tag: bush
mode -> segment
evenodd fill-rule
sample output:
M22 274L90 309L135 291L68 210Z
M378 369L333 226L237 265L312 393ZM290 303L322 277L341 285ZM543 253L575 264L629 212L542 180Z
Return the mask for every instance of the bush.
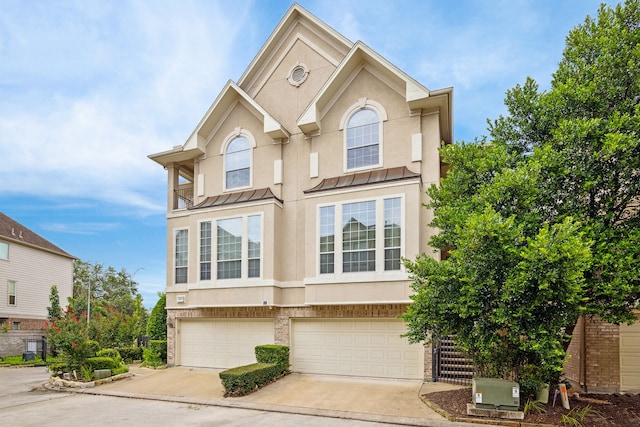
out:
M143 347L121 347L116 349L119 353L121 357L126 363L130 363L134 361L143 359Z
M146 333L151 339L160 340L166 340L167 336L167 323L166 298L166 294L163 293L152 310L147 323Z
M289 369L289 347L281 345L270 344L266 345L255 346L255 352L257 363L269 363L277 365L281 368L281 374Z
M167 341L166 339L164 340L150 340L149 345L149 349L158 355L161 360L165 362L166 362L167 358Z
M282 366L269 363L256 363L249 365L243 366L230 369L220 372L219 376L225 389L225 396L240 396L245 395L264 385L269 383L278 378L282 372Z
M63 372L68 372L68 368L66 363L58 362L55 363L51 363L48 365L48 369L51 375L57 375L59 371L60 372L65 373Z
M129 368L125 365L121 365L120 367L113 369L112 370L112 374L113 376L128 372L129 372Z
M116 349L111 348L108 348L100 350L96 353L96 356L101 357L109 357L113 359L115 363L119 366L122 364L122 358L120 354Z
M149 348L143 348L143 361L142 366L151 367L156 367L161 366L165 364L158 354Z
M92 371L103 369L107 369L111 370L119 367L120 365L115 362L112 358L108 357L99 357L91 357L86 359L86 368Z

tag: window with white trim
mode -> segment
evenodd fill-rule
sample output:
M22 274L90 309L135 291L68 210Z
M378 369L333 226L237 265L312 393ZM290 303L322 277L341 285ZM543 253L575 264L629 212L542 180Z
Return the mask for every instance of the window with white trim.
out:
M211 280L211 264L212 226L211 221L205 221L200 223L200 249L199 262L200 280Z
M320 246L319 250L320 254L320 274L334 273L335 241L335 206L325 206L319 208L320 234Z
M380 134L381 122L377 114L374 110L367 108L362 108L354 113L349 119L346 131L346 164L347 170L357 169L379 165L380 149Z
M251 178L251 144L247 138L243 136L237 136L227 145L224 158L225 172L225 187L227 190L237 188L246 187L250 186Z
M261 276L262 240L262 215L251 215L240 217L221 219L217 220L217 242L216 246L217 262L217 280L248 278L256 278Z
M319 233L319 274L396 271L401 270L403 197L388 197L319 207L318 215Z
M188 229L175 230L175 283L178 284L187 283L188 279Z
M4 242L0 241L0 259L8 260L9 258L9 244Z
M9 280L8 283L8 305L13 306L17 305L17 285L15 281Z

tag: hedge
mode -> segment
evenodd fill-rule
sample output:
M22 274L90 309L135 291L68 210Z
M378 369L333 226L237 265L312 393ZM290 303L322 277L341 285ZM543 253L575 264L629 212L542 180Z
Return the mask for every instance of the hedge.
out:
M289 347L282 345L270 344L266 345L255 346L255 352L257 363L268 363L278 365L281 369L281 373L288 371L289 365Z
M92 371L103 369L109 369L111 370L119 367L119 364L115 362L112 358L103 356L101 357L96 356L96 357L87 358L86 363L87 367Z
M96 356L101 357L109 357L113 359L115 363L119 366L122 362L122 358L120 354L116 349L112 348L106 348L99 350L96 354Z
M281 375L283 369L280 365L269 363L257 363L249 365L233 368L220 372L219 376L225 389L225 396L240 396L248 394L260 387L271 382Z
M157 354L162 361L166 362L167 358L167 340L150 340L149 343L149 349L156 354Z
M142 360L143 356L143 347L120 347L116 349L119 353L121 357L126 363L130 363L137 360Z

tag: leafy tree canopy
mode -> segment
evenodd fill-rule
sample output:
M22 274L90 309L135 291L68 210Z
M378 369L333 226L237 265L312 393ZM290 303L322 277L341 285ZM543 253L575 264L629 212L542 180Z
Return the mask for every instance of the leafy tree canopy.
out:
M640 53L640 0L630 0L613 8L601 5L596 19L589 17L567 35L564 53L548 91L541 91L532 78L508 91L504 100L509 114L489 123L490 143L485 140L442 147L441 156L451 166L440 186L427 189L435 216L432 225L441 229L430 245L442 251L446 259L439 263L425 254L405 264L414 277L414 300L404 317L409 327L408 337L415 342L456 333L458 343L473 356L477 365L493 376L520 376L526 366L537 366L541 380L557 381L574 325L582 314L597 315L612 323L634 322L633 310L640 296Z

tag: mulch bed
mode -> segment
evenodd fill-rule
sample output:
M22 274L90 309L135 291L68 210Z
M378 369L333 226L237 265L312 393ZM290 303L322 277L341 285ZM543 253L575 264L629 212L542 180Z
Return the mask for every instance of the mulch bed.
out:
M591 409L580 424L571 424L569 420L563 419L570 411L563 408L559 396L554 407L553 398L550 394L549 403L541 406L547 411L543 413L536 413L528 412L522 422L532 424L544 424L558 426L581 425L585 427L616 426L623 427L640 426L640 395L621 395L617 394L611 395L590 394L570 397L570 406L574 412L579 411L589 405ZM475 422L482 422L482 420L497 420L489 418L473 417L467 415L467 403L471 403L471 388L424 394L424 398L446 412L448 418L461 421L471 419ZM505 425L513 425L513 421L503 420Z

